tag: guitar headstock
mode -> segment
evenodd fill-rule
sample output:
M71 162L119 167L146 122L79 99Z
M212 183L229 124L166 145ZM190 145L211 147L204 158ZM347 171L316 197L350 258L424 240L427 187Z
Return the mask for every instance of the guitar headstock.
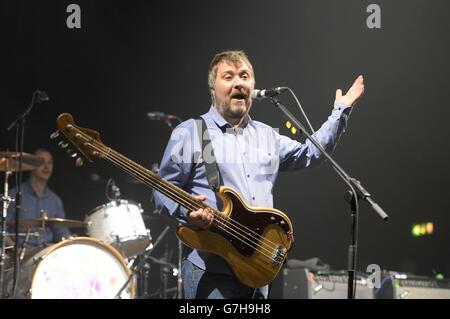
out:
M92 162L94 158L100 158L105 159L109 152L110 152L110 148L107 147L101 142L99 133L93 130L87 128L83 128L75 125L74 120L71 114L63 113L58 116L57 121L56 120L58 129L88 160ZM59 145L63 148L67 147L67 145L63 146ZM58 135L56 133L55 137Z

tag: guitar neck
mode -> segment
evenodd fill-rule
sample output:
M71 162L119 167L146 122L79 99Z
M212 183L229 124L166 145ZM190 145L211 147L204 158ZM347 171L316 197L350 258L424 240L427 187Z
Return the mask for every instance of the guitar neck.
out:
M198 201L188 193L182 189L165 180L150 170L140 165L110 148L105 158L113 164L140 181L163 194L188 210L196 210L200 208L206 208L206 205Z

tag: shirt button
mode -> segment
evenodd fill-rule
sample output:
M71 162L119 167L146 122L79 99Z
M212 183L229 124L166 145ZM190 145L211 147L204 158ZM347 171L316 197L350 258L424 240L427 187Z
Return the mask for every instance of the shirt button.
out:
M247 177L249 178L250 176L248 173Z
M255 200L255 197L252 197L252 200Z

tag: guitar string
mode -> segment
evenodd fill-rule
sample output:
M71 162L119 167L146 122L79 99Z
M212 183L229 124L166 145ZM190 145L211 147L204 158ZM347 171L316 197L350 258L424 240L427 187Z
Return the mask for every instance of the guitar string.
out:
M124 161L127 162L138 167L133 170L138 171L136 172L145 171L148 173L147 177L144 173L144 177L151 179L156 183L158 180L161 184L165 184L166 187L170 189L172 196L183 199L183 197L178 195L180 192L184 197L184 203L189 202L193 208L199 209L200 208L207 208L211 209L217 218L223 220L223 225L229 228L239 235L242 235L238 232L241 231L239 225L243 227L243 231L250 231L249 236L253 237L256 241L259 239L251 234L252 233L256 234L259 238L262 243L270 248L263 247L270 253L272 253L272 249L276 249L279 245L263 237L257 233L251 230L247 227L239 223L232 219L226 219L216 210L211 208L204 204L193 199L191 195L183 190L178 188L178 189L173 185L170 182L166 181L147 169L136 163L135 163L119 153L111 149L115 156L120 158ZM230 224L236 228L235 230L231 228L226 225ZM254 242L252 243L258 246L257 242ZM231 224L235 222L235 225ZM273 244L272 248L270 244Z
M138 172L143 170L148 173L148 178L153 180L156 184L158 181L172 191L171 194L173 196L177 195L181 192L180 196L175 196L177 197L184 196L185 200L189 202L197 209L202 208L208 208L214 212L216 217L222 219L225 223L230 224L235 227L240 231L242 227L242 231L250 232L249 235L253 233L256 240L266 240L265 244L272 249L274 249L279 245L267 239L263 238L261 235L250 229L244 225L232 219L224 218L220 212L204 204L193 199L191 195L185 191L179 188L167 181L161 178L152 172L138 164L130 160L121 154L111 149L110 150L114 152L116 157L120 157L123 161L127 162L138 167L134 170ZM273 244L272 248L269 244Z
M227 220L223 219L216 211L217 217L216 223L219 223L218 228L223 230L232 236L242 241L250 247L256 250L259 247L263 249L270 254L269 256L260 251L258 251L271 260L272 260L273 249L276 249L278 245L260 236L261 238L260 242L271 248L269 249L260 245L256 242L252 242L252 240L242 236L243 234L239 233L240 229L233 229L227 225ZM122 160L122 164L130 171L134 173L135 177L143 179L142 175L139 171L139 169L136 169L131 166L134 170L129 169L130 165L126 161L133 163L133 162L128 159L124 156L108 147L109 153L101 149L107 147L93 140L89 141L98 144L96 150L106 154L113 163L117 165L120 169L124 170L120 163ZM172 196L179 199L181 198L184 205L188 208L206 208L207 206L196 201L186 192L185 198L179 196L176 192L172 193L173 189L170 189ZM135 163L133 164L138 166L141 170L147 171L149 174L148 178L152 178L158 180L157 176L153 177L149 170ZM164 188L160 188L158 184L154 185L150 184L153 188L160 189L164 190ZM172 184L160 178L160 182L164 182L168 185L173 186ZM269 242L275 245L274 247L270 247L269 243L266 242ZM144 179L146 183L149 181ZM251 245L251 244L256 245L256 247ZM115 159L118 163L114 162ZM124 160L126 164L123 164ZM232 230L234 234L230 232ZM111 155L111 151L113 154Z
M271 255L273 251L267 248L262 246L248 238L246 238L244 234L238 232L240 231L227 226L227 221L219 216L213 220L214 225L219 229L227 233L233 237L243 242L248 246L253 249L259 252L266 257L271 260L273 259ZM140 176L135 172L131 171L129 167L125 168L117 163L114 159L109 158L113 164L114 164L120 169L131 174L137 178L141 177L139 178L147 185L152 187L159 191L162 189L158 186L152 185L141 176ZM178 201L182 202L182 205L189 209L194 210L201 208L201 207L193 205L182 198L173 194L170 195L177 197ZM266 251L265 252L259 249L260 248Z
M248 240L236 231L232 232L234 230L229 227L227 227L226 223L220 220L220 218L213 218L213 225L219 229L222 230L237 239L242 241L249 247L254 249L259 252L267 258L272 259L272 257L264 252L258 249L258 244L249 240ZM127 166L127 169L120 165L113 159L109 158L113 164L114 164L120 169L131 174L137 178L141 176L136 175L136 173L130 170ZM192 204L187 202L183 199L178 198L178 201L182 203L182 205L189 209L195 210L201 207L192 206ZM147 185L158 190L158 186L156 187L145 180L141 177L141 180ZM264 247L260 247L270 254L272 252Z
M110 157L109 159L120 168L124 169L119 165L121 161L123 166L124 164L128 170L136 177L144 180L147 185L157 189L164 190L164 188L160 188L159 186L155 187L155 178L150 173L147 178L153 179L153 184L148 184L149 182L141 176L142 174L137 170L128 164L129 159L111 149L112 148L106 148L110 151L108 153L101 149L107 147L103 145L90 138L89 137L88 143L96 149L96 150L107 154L105 155ZM234 225L237 229L233 229L227 225L232 221L239 224L241 224L231 219L225 219L213 209L209 208L215 212L220 226L216 227L225 231L234 237L243 241L249 246L254 249L260 247L272 254L272 251L250 240L250 241L253 244L257 247L253 247L246 242L246 237L237 237L243 235L239 233L240 229L239 229L238 225ZM190 195L186 191L186 195L180 197L177 193L173 193L174 190L170 187L170 191L171 195L179 199L181 198L184 205L189 206L186 208L206 208L207 206L192 199ZM260 242L272 249L275 249L278 245L263 237L251 230L251 231L257 235L261 238ZM237 233L237 235L230 233L226 228ZM274 247L270 247L269 243L275 245ZM263 254L270 259L273 257ZM173 186L172 184L165 181L168 185ZM110 155L111 151L117 154ZM148 170L141 166L141 168L149 172ZM92 143L98 144L98 146L94 146ZM139 168L140 164L135 164ZM159 180L164 181L163 178ZM118 163L114 162L115 159ZM144 177L147 175L143 175Z

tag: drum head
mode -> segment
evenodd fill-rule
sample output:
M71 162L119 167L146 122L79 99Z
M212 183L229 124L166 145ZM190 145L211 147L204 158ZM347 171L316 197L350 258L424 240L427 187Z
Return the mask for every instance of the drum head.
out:
M35 255L30 262L24 265L30 267L32 263L36 267L32 276L30 291L31 299L75 299L79 298L86 299L105 299L114 298L127 280L130 272L121 256L115 249L92 238L82 237L64 241L47 248ZM131 286L124 289L121 298L134 298L133 280Z

